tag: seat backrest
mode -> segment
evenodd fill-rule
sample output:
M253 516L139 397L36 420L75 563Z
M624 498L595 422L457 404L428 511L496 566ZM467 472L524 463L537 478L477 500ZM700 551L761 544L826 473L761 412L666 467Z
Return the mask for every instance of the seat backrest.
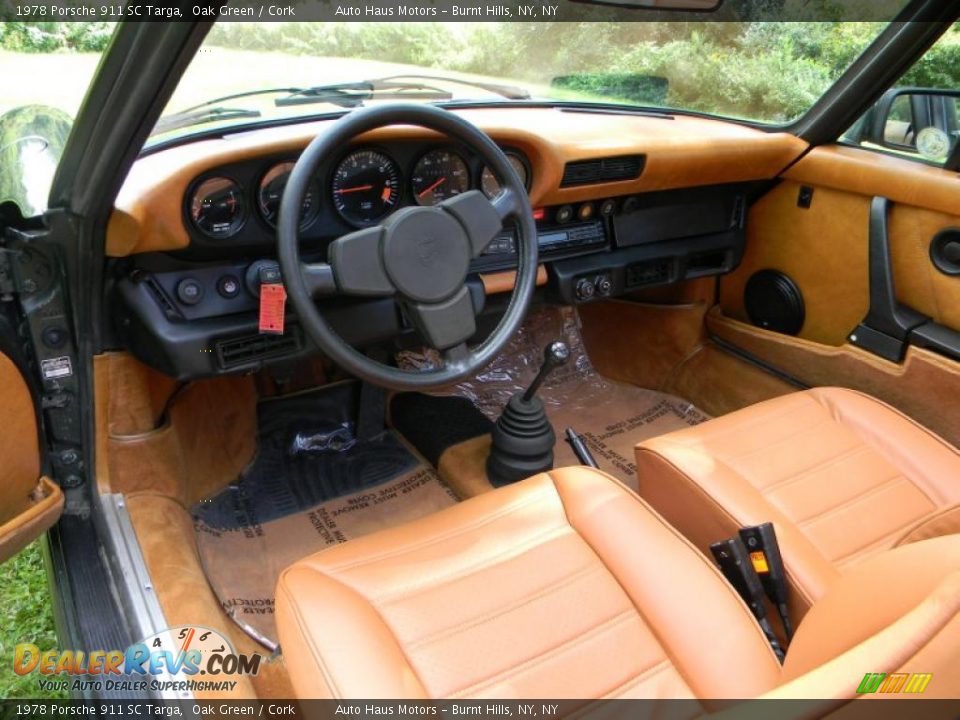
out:
M921 695L925 698L957 698L960 694L960 535L948 535L878 553L844 575L811 609L799 627L788 652L784 668L784 684L763 698L823 698L840 704L853 698L875 694L870 689L891 697L901 696L910 683L910 674L931 675ZM894 676L885 686L881 679L861 685L867 674Z

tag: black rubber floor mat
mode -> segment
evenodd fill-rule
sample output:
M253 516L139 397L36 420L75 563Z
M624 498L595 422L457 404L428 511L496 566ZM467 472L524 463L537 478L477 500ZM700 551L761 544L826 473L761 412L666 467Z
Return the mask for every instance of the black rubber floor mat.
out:
M391 420L394 427L432 465L437 466L444 451L451 446L472 438L489 433L493 430L494 423L483 414L470 399L457 396L439 396L412 392L396 394L391 403Z
M343 383L289 398L262 401L258 407L258 451L254 461L235 484L194 508L194 516L211 528L227 530L269 521L302 511L325 501L384 483L414 468L419 461L392 431L364 440L357 440L354 435L353 418L359 389L356 383Z
M435 473L391 430L361 441L354 437L352 424L359 395L357 383L345 383L289 398L264 401L258 406L259 446L256 458L234 485L192 507L199 554L208 580L227 614L252 636L269 648L275 648L274 591L280 572L297 560L338 543L436 512L456 503L456 498Z

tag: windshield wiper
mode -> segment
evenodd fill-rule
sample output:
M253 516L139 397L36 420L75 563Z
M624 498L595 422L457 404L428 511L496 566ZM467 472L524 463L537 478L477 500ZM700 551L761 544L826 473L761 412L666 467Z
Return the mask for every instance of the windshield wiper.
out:
M389 98L417 100L448 101L453 99L453 93L431 84L419 82L425 80L434 83L446 83L478 88L501 96L507 99L526 100L531 98L529 92L519 87L432 75L409 74L405 75L395 75L376 79L315 86L307 88L289 87L267 88L232 94L212 99L160 119L153 130L153 135L197 124L228 119L254 118L262 116L259 110L226 107L221 104L236 99L258 96L283 94L273 102L278 107L325 103L345 108L355 108L372 99Z
M523 100L530 99L531 95L526 89L515 86L439 76L420 74L402 74L381 78L377 82L385 82L403 79L424 80L449 83L469 87L473 87L497 94L507 99Z
M511 86L430 75L411 74L407 75L394 75L376 79L319 86L295 91L286 97L275 99L275 104L280 107L325 102L352 108L361 105L367 100L389 97L408 99L443 101L453 99L453 94L433 84L426 84L420 81L425 80L435 83L447 83L478 88L501 96L508 99L529 99L530 95L526 90Z
M159 119L155 125L151 134L158 134L198 124L223 120L233 119L256 118L261 117L261 112L257 110L216 106L204 109L194 109L173 114Z
M280 107L319 103L328 103L347 108L359 107L367 100L388 97L407 99L443 101L452 99L452 93L436 87L415 82L398 82L378 80L371 80L327 85L298 90L285 97L277 98L273 104Z

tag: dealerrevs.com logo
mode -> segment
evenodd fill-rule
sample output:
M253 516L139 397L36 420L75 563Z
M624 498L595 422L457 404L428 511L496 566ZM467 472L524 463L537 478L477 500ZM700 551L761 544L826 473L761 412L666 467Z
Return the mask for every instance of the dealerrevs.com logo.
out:
M71 691L104 690L135 692L147 691L162 692L229 691L235 689L236 681L230 677L258 674L264 656L257 654L241 654L236 652L229 640L215 630L196 626L179 626L162 631L122 650L41 650L38 646L28 643L17 644L14 655L14 672L21 676L38 674L38 689Z

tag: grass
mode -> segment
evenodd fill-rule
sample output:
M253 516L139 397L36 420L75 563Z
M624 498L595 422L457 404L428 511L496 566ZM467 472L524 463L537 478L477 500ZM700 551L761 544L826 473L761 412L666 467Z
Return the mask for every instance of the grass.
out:
M14 648L18 643L27 642L37 645L42 651L59 647L54 626L51 598L39 542L35 542L9 561L0 566L0 699L12 699L41 698L50 699L65 698L65 694L51 693L41 694L38 687L36 674L18 676L13 671Z

